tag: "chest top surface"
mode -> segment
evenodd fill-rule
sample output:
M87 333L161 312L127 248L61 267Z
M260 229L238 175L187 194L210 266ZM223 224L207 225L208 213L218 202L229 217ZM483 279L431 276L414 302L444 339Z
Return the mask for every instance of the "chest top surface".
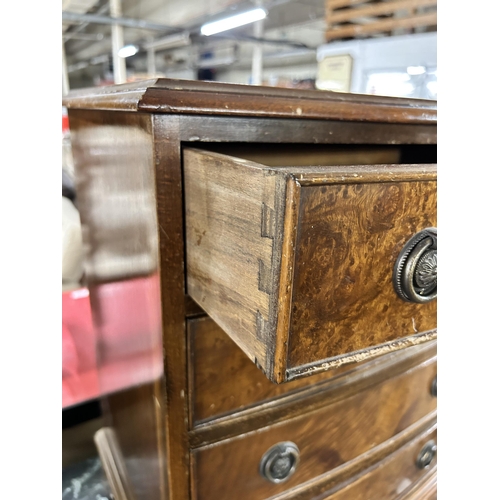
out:
M326 119L391 123L409 123L434 124L437 120L437 101L428 100L330 92L317 90L302 90L200 81L174 80L160 78L135 83L73 90L63 100L63 104L69 109L117 110L156 113L285 118Z

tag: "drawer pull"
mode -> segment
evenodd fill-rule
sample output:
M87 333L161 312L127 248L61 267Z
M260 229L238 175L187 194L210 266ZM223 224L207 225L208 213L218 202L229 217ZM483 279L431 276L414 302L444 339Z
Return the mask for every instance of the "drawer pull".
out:
M407 242L397 258L393 274L393 282L395 290L399 297L408 302L425 303L432 301L437 297L437 228L427 228L417 233Z
M419 469L424 469L430 465L434 459L436 454L437 448L435 441L431 440L424 445L419 454L417 458L416 464Z
M260 474L272 483L282 483L291 477L296 470L299 460L299 448L292 442L282 442L275 445L264 454L260 462Z
M431 387L431 394L433 397L437 397L437 376L433 379Z

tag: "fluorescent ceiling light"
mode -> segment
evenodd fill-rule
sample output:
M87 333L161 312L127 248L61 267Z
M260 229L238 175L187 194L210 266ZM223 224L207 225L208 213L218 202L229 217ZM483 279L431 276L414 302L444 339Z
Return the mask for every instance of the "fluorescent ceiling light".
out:
M125 58L128 57L135 55L138 51L138 47L135 45L127 45L118 50L118 56Z
M214 22L204 24L201 28L201 34L207 36L222 32L263 19L267 16L267 12L262 8L258 8L245 12Z
M426 73L426 68L423 66L411 66L407 67L407 73L412 76L420 75Z

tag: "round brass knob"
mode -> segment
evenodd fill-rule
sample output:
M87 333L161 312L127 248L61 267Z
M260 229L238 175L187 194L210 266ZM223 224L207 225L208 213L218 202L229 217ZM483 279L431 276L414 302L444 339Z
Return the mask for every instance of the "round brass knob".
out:
M430 440L424 445L419 454L417 458L416 464L419 469L425 469L431 464L435 457L437 450L437 446L434 440Z
M416 234L405 244L396 261L393 273L393 285L398 296L405 301L419 303L426 303L434 300L437 296L437 228L426 228Z
M259 469L262 476L273 483L282 483L291 477L296 470L299 460L299 448L292 442L282 442L276 444L271 448L262 456Z

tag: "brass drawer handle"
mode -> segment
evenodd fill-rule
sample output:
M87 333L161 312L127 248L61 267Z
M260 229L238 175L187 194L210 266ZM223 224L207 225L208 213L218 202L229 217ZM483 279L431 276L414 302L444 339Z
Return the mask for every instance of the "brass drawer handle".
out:
M431 394L433 397L437 397L437 375L433 380L431 386L431 391L430 389Z
M395 290L399 297L408 302L425 303L432 301L437 297L437 228L426 228L416 234L407 242L397 258L393 273L393 283Z
M425 469L431 464L435 457L437 450L437 446L434 440L430 440L424 445L419 454L417 458L416 464L419 469Z
M260 474L266 479L275 484L281 483L287 480L292 476L296 469L299 461L299 448L292 442L282 442L276 444L263 455L260 462Z

